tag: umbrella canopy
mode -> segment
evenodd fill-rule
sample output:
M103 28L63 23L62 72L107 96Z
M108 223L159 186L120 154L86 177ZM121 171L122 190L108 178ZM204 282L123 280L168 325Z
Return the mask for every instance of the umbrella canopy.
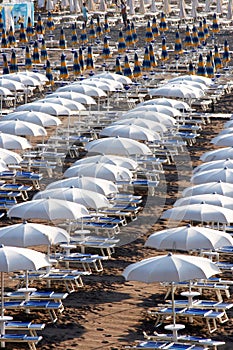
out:
M30 143L23 137L13 135L6 133L0 132L0 147L3 148L11 150L11 149L15 149L21 150L25 149L30 148L32 147Z
M108 164L96 162L97 163L91 163L75 165L67 169L64 173L64 177L69 178L67 177L80 176L91 176L95 175L95 177L104 179L109 180L114 182L118 181L123 180L129 181L132 180L133 174L126 168L110 164Z
M73 101L69 99L66 99L61 97L47 98L47 97L45 98L37 101L40 102L52 103L57 104L63 106L71 110L72 111L77 111L86 110L86 107L79 102Z
M194 279L206 279L215 274L221 273L217 266L207 258L198 257L186 255L172 255L170 252L168 255L164 255L150 258L131 264L125 268L123 272L123 276L126 280L146 282L146 283L163 282L172 282L172 292L171 290L172 298L173 320L173 325L175 325L175 308L173 284L175 282L179 282L186 281Z
M183 197L189 196L194 195L192 196L204 194L217 193L226 196L233 197L233 184L228 183L220 181L216 181L218 182L211 182L193 186L185 188L182 193Z
M0 86L9 89L11 91L25 91L26 88L25 85L17 81L11 80L6 78L6 75L2 75L4 76L0 77Z
M31 249L22 248L0 245L0 260L1 282L1 315L3 318L4 312L4 279L3 272L9 272L23 270L39 270L37 269L47 266L51 266L46 255ZM25 286L28 287L28 285Z
M229 234L222 231L219 231L204 227L194 226L189 224L185 226L162 230L151 234L145 243L145 247L149 247L164 250L182 250L187 251L205 249L212 250L220 248L224 246L233 246L233 239Z
M35 219L52 220L57 220L61 219L74 220L80 218L84 216L88 216L89 213L85 206L79 204L64 200L50 198L48 199L33 200L23 203L17 204L11 207L7 214L9 218L13 217L17 217L23 219L32 219L37 218Z
M227 167L227 168L232 169L233 169L233 160L228 158L228 159L219 160L208 162L201 164L195 168L194 167L193 174L194 174L205 171L215 169L219 169Z
M107 196L114 193L118 193L118 189L116 184L111 181L104 179L93 177L83 176L79 176L81 177L74 177L57 181L53 182L46 187L46 189L50 189L67 187L71 187L84 189L99 193L105 196Z
M1 118L2 121L13 120L19 120L32 123L35 124L45 127L56 126L60 125L62 123L59 118L52 116L49 114L33 111L21 111L17 112L10 113L6 115Z
M162 219L168 219L176 221L180 221L187 220L198 222L216 222L226 224L232 222L233 210L217 206L204 203L199 204L192 204L181 206L174 207L165 211L162 215Z
M3 132L8 134L26 136L46 136L47 134L46 130L41 126L39 126L36 124L29 122L22 121L18 120L7 120L5 121L0 121L0 132Z
M80 103L86 105L94 105L96 104L95 100L91 97L81 93L75 92L69 89L68 91L59 91L61 92L56 91L56 92L45 97L48 99L52 98L59 97L72 100Z
M151 105L147 104L149 105L143 105L136 107L132 109L131 108L131 112L136 111L153 111L165 114L171 116L171 117L182 116L181 112L178 109L168 106L156 104L155 105Z
M97 162L102 163L115 165L120 166L126 168L130 170L136 170L138 166L138 163L134 160L130 158L113 155L95 155L97 156L93 156L80 159L74 162L73 165L85 164L89 163L93 163Z
M158 122L168 127L172 127L176 124L176 120L172 117L160 112L150 111L146 111L142 113L140 112L142 111L132 110L133 111L130 110L129 112L122 114L122 116L118 119L121 120L132 118L139 117L142 119L148 119L153 121Z
M108 78L106 79L114 80L118 81L125 85L132 84L132 80L130 78L114 73L108 72L104 72L106 73L100 73L95 75L95 77Z
M103 195L89 190L72 187L62 187L64 188L59 188L49 189L42 191L40 191L33 196L33 200L41 199L46 198L61 199L69 201L83 205L89 209L93 209L97 211L104 208L110 207L110 203L107 198Z
M73 83L63 87L58 88L57 91L57 92L70 91L78 92L79 93L93 97L105 97L107 96L105 92L101 89L93 86L82 84L77 83Z
M213 182L218 181L220 180L224 182L233 183L233 169L230 169L226 167L222 167L224 168L213 169L200 172L199 172L195 174L191 177L191 182L194 184L200 184L209 182Z
M99 88L104 91L107 92L112 92L117 90L112 86L111 85L104 82L98 79L85 79L79 83L82 85L82 84L87 85L93 86Z
M186 102L174 99L165 98L161 97L163 98L158 98L149 100L139 104L138 106L158 105L162 105L172 107L179 110L184 111L188 111L191 109L189 105Z
M25 221L25 222L19 224L11 225L0 228L0 242L5 245L19 247L25 247L41 245L55 245L62 242L69 242L70 237L67 231L59 227L51 226L35 223L29 223Z
M181 76L174 78L170 79L169 82L169 83L171 82L178 81L182 80L198 82L206 85L209 86L213 84L212 80L210 78L196 75L191 75L193 76L187 75L181 75Z
M16 110L17 111L35 111L44 113L49 114L55 116L69 116L71 112L70 109L58 104L46 102L41 102L37 101L39 102L34 102L25 104L17 107Z
M104 154L121 155L125 156L136 155L151 155L152 153L150 149L144 144L134 140L126 138L118 137L107 137L109 138L105 138L96 140L89 142L86 146L86 150L90 153Z
M87 79L83 80L84 84L89 81L95 81L106 83L112 87L117 90L118 89L122 89L124 88L123 84L119 81L106 78L98 77L97 78L95 74L94 76L90 78L85 78Z
M21 156L17 153L3 148L0 148L0 159L4 161L7 165L12 164L18 164L23 160Z
M223 148L211 151L205 152L200 158L203 162L207 162L216 160L227 159L225 158L233 159L233 147L225 147Z
M203 90L186 85L178 84L167 84L163 86L163 87L151 89L149 91L149 95L154 96L175 97L187 99L190 99L195 98L193 99L199 98L204 96L204 94Z
M183 198L178 199L174 204L175 208L177 206L182 206L190 204L196 204L204 202L207 204L215 205L233 210L233 198L223 195L215 193L212 193L208 194L204 194L187 196Z
M140 126L144 128L146 128L161 134L165 133L168 129L166 126L158 122L156 122L152 120L147 119L143 119L139 117L135 117L137 118L122 119L111 124L117 125L118 124L123 125L127 125L132 124Z
M161 138L159 134L155 132L140 126L134 125L133 123L131 124L121 124L123 125L117 124L111 125L106 127L100 132L100 136L118 136L132 139L142 141L150 141L152 142L156 140L160 140Z
M211 143L215 144L217 146L225 146L225 147L229 146L229 147L233 146L233 136L230 132L230 134L222 134L215 137L211 140Z

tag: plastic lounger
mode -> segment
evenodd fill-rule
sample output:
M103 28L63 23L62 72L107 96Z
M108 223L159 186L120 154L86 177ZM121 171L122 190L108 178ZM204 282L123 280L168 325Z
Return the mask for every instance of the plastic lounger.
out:
M5 323L5 329L8 330L27 330L30 332L31 336L37 336L37 332L40 331L41 331L45 328L45 324L43 323L21 322L23 321L10 321Z
M35 310L48 310L50 316L53 323L55 323L57 320L57 316L55 310L59 311L61 313L64 309L64 307L62 303L60 302L47 301L43 301L39 300L41 301L25 301L23 305L24 309Z
M205 348L201 346L196 346L191 344L173 343L162 342L152 341L144 341L130 348L133 349L142 349L153 350L151 349L157 350L161 349L178 350L202 350Z
M28 343L30 349L32 350L36 350L36 345L41 339L42 341L42 336L32 336L25 334L6 334L0 336L0 342L3 343L9 342L22 343Z

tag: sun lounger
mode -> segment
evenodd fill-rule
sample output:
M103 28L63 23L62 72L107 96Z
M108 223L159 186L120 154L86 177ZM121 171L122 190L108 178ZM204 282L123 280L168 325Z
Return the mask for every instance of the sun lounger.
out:
M96 272L100 272L104 270L103 269L102 261L109 259L107 258L109 257L103 256L88 254L75 253L73 254L68 255L70 256L65 256L61 257L60 261L65 262L73 263L77 264L81 264L83 267L84 271L92 272L91 265L92 264Z
M29 293L29 299L32 300L39 299L46 300L50 300L60 302L68 297L68 293L59 293L51 291L36 291L34 292ZM25 299L25 293L20 291L14 291L12 292L8 292L5 298L5 299L9 298L10 299L21 299L21 300Z
M162 349L177 350L200 350L207 349L203 347L205 346L189 344L176 343L172 343L155 341L144 341L140 342L136 345L128 347L125 348L130 349L137 349L156 350Z
M216 321L220 321L225 318L224 312L221 312L210 309L186 308L181 308L175 308L177 318L180 317L188 318L190 322L193 322L194 317L195 318L199 320L205 320L210 334L217 330L217 325ZM160 308L157 310L148 312L150 315L156 317L156 321L155 326L162 324L165 320L170 318L173 313L172 308L168 307L164 307L166 308Z
M62 303L60 302L37 300L39 301L31 300L24 302L23 305L22 305L25 310L37 310L41 311L44 310L48 311L51 319L54 324L57 320L57 316L56 311L57 311L60 313L62 313L64 309L64 307Z
M197 345L198 344L208 348L213 348L213 350L217 350L217 346L221 346L225 344L225 341L213 340L209 338L204 338L196 336L186 335L179 335L176 341L179 342L185 343L186 342ZM151 335L149 335L145 332L143 332L145 339L154 341L158 341L162 340L167 341L173 341L174 337L172 333L169 334L165 333L157 333L156 331Z
M45 324L43 323L21 322L23 321L9 321L5 323L5 330L9 330L14 331L18 330L20 331L24 331L28 330L29 331L31 336L37 336L37 332L40 331L41 331L45 328Z
M7 342L14 343L28 343L29 348L32 350L36 350L36 344L40 341L42 340L42 336L33 336L25 334L6 334L0 336L0 342L3 343L9 343Z

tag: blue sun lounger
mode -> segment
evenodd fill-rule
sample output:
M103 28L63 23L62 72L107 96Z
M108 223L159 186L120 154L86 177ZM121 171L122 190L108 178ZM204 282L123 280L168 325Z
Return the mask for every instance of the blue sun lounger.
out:
M198 350L209 349L204 347L200 345L187 344L179 343L173 343L154 341L143 341L141 342L140 342L136 345L129 347L126 348L131 349L137 349L156 350L164 349L175 350Z
M38 331L42 331L45 327L45 324L43 323L21 322L23 321L9 321L5 323L5 330L9 330L14 331L18 330L21 331L29 331L31 336L35 336L39 335L37 333Z
M11 342L19 344L20 343L27 343L29 347L30 350L36 350L36 345L41 339L42 341L42 336L33 336L25 334L7 334L3 335L0 335L0 343L9 343L7 342L13 343Z

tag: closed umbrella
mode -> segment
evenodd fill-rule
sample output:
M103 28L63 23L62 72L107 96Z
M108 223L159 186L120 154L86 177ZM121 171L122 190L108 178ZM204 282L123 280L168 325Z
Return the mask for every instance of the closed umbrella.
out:
M145 39L147 43L151 43L152 42L154 38L153 39L153 35L151 25L149 20L147 23L145 38Z
M14 33L13 28L14 27L10 26L8 37L8 42L10 47L14 47L16 43L16 39Z
M82 189L73 187L62 187L64 188L45 189L47 190L37 192L33 197L33 201L34 200L49 198L64 200L69 201L83 205L87 208L97 211L101 209L110 207L110 203L107 198L103 195L86 189ZM1 239L1 234L0 237Z
M119 32L118 45L118 54L121 54L125 52L126 50L126 43L124 38L123 33L122 31Z
M103 55L101 55L104 60L105 60L111 57L111 54L108 41L108 39L105 35L104 40L102 54Z
M76 22L74 23L72 23L72 28L71 39L72 47L76 47L78 43L78 38L76 28Z
M86 150L90 153L102 154L125 155L123 156L138 155L151 155L152 153L150 149L144 144L134 140L126 138L118 137L107 137L109 138L100 139L89 142L86 146Z
M1 55L3 56L3 70L2 74L5 75L10 73L8 63L6 54Z
M117 56L115 66L115 73L118 74L123 74L119 58Z
M102 28L100 22L100 18L101 17L97 16L97 21L96 30L96 34L99 41L100 39L100 38L102 34Z
M150 235L146 242L144 246L164 250L182 250L187 251L205 249L212 250L220 248L226 246L233 246L233 238L229 234L222 231L219 231L204 227L194 226L189 225L164 230L156 232Z
M48 56L46 45L44 38L42 38L41 45L41 61L43 62L47 60Z
M197 29L195 25L193 25L192 32L192 39L193 47L196 48L198 47L200 43L198 35L198 33Z
M49 184L46 188L47 189L70 187L85 189L87 190L96 192L104 195L107 196L114 193L118 193L118 189L117 185L113 182L108 180L94 177L82 176L78 176L80 177L73 177L56 181Z
M60 75L60 79L63 80L67 80L69 76L68 69L66 63L66 56L63 52L61 55Z
M75 78L77 78L80 74L81 76L81 68L79 62L78 52L76 51L74 51L73 60L73 73Z
M133 45L133 40L131 28L130 23L129 23L126 28L126 36L125 40L127 48L128 48Z
M85 45L88 41L87 35L87 31L86 26L83 22L82 26L80 38L80 44L84 46L85 46Z
M199 76L203 76L206 77L207 75L206 67L205 67L202 54L199 55L198 66L196 74Z
M134 56L134 64L133 73L133 77L136 78L140 77L142 74L141 67L141 63L139 61L137 53L135 53Z
M8 41L6 34L6 32L4 28L2 30L1 44L1 48L7 48L9 46Z
M214 47L214 61L215 67L217 71L223 67L221 58L219 52L218 47L216 44Z
M93 18L91 18L90 22L89 37L90 40L93 41L96 39L96 34L94 22Z
M181 40L180 36L179 31L176 31L175 38L175 42L174 51L175 55L181 55L183 52Z
M125 56L124 58L124 62L123 75L130 78L131 80L133 76L132 71L129 64L128 56Z
M87 70L91 70L94 69L94 63L93 59L92 50L91 46L88 46L87 51L86 67Z
M154 51L152 44L149 44L149 54L151 66L152 70L153 69L157 66L157 64Z
M32 67L32 59L30 51L30 49L27 45L25 51L25 69L31 69Z
M163 33L168 30L167 22L166 21L166 17L164 12L161 12L160 18L159 29L161 33Z
M209 54L207 54L206 59L206 69L207 77L212 78L214 78L214 67L213 62L211 57L213 57Z
M15 51L13 50L11 55L10 64L9 69L10 67L10 73L13 73L18 72L19 68L18 67L16 55Z
M200 43L204 44L205 42L205 35L203 26L203 22L201 21L199 21L198 32L198 38Z
M53 30L54 32L55 26L53 19L52 14L50 11L49 12L48 10L47 22L46 24L48 29L50 30L50 34L52 34Z
M53 86L54 84L54 80L51 68L51 65L49 60L47 60L46 63L46 77L48 80L46 83L46 85L50 85Z
M28 17L27 27L26 30L27 36L29 39L30 40L31 40L34 34L34 29L32 25L31 17Z
M226 39L224 42L224 49L223 53L222 60L225 64L227 67L228 62L230 61L230 57L229 48L228 42Z
M152 29L153 37L155 38L159 36L160 34L157 23L155 15L152 20Z
M131 25L132 39L134 47L135 48L136 48L136 44L138 40L137 34L135 26L133 22L131 22Z
M110 30L108 22L108 16L107 12L104 16L104 23L103 30L104 34L106 34L110 33Z
M41 63L40 59L39 48L38 43L36 40L33 45L33 47L32 60L33 64L39 64Z
M193 46L191 32L190 34L190 29L188 25L186 27L185 33L185 37L184 46L187 50L188 49Z
M218 21L216 13L213 14L212 23L212 33L215 34L219 32L220 30Z
M151 63L150 58L149 51L148 47L146 47L144 53L144 55L142 63L142 71L145 72L150 72L151 70Z
M233 199L233 184L225 182L223 182L219 180L220 181L205 183L185 188L182 193L183 197L194 195L217 193L222 195L232 197Z
M78 53L78 58L81 72L83 72L85 69L85 67L83 55L83 51L82 47L80 47Z
M35 27L37 35L44 35L45 33L45 28L40 14L39 13L37 20L36 29Z

